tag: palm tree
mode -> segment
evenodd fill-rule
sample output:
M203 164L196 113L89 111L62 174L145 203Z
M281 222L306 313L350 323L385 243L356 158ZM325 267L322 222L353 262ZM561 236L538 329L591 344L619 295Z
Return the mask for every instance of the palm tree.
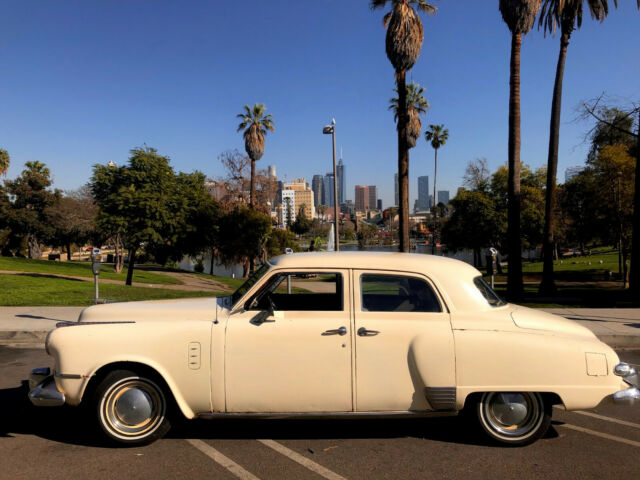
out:
M244 106L244 112L236 116L242 120L238 126L237 131L243 131L243 136L245 143L245 149L251 161L250 192L249 206L253 209L255 198L255 162L261 159L264 152L265 141L264 137L267 133L267 130L273 132L275 129L273 120L271 114L265 114L266 108L264 104L256 104L251 108L247 105Z
M7 151L3 149L0 149L0 175L5 174L6 174L10 164L10 159L9 155Z
M529 32L535 23L535 18L540 8L541 0L500 0L499 5L500 12L512 35L511 44L510 74L509 115L508 166L508 229L507 234L508 256L509 265L507 283L507 296L512 299L518 299L523 295L523 288L520 229L520 148L521 144L520 123L520 55L522 36Z
M399 223L400 251L408 252L410 247L409 240L409 210L408 189L409 147L407 141L407 127L409 123L409 117L407 107L406 71L412 68L419 56L423 41L423 26L413 6L423 13L435 14L437 10L435 6L429 4L424 0L370 0L371 9L383 8L390 2L392 10L383 17L383 26L387 29L386 38L386 53L395 71L398 96L398 124L397 128L398 142L398 184L400 207Z
M432 236L432 254L435 254L436 247L437 219L438 210L436 206L437 204L436 190L437 168L437 154L438 150L441 146L445 145L448 139L449 135L448 129L444 128L444 125L433 125L433 123L425 133L425 137L426 141L430 142L432 147L434 148L435 155L434 178L434 192L433 196L434 206L434 226Z
M414 82L407 84L407 111L409 118L409 122L407 126L407 134L406 141L409 148L414 148L418 139L421 134L421 124L420 115L425 114L430 107L428 101L423 97L424 88ZM394 119L397 123L398 117L398 109L399 99L395 97L390 100L389 110L394 111ZM397 94L397 87L393 89Z
M547 170L547 179L545 197L545 218L543 248L543 274L539 292L543 294L553 294L556 290L553 268L554 234L554 219L559 138L562 91L562 86L567 49L573 29L582 27L583 3L586 3L592 17L602 22L608 14L608 0L559 0L544 0L538 25L543 27L545 33L555 34L558 24L560 28L560 49L558 59L552 100ZM616 7L618 0L613 0Z

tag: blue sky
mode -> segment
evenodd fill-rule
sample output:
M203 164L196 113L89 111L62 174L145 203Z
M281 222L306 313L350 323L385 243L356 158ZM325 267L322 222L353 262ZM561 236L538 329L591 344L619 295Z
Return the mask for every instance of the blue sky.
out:
M393 70L384 53L383 11L370 11L367 0L268 1L217 2L211 1L6 1L1 3L0 64L0 147L8 150L13 161L7 178L16 177L26 161L39 160L50 166L57 188L74 189L87 182L95 163L125 163L129 149L146 144L169 156L175 169L189 172L197 169L212 177L224 175L217 155L230 148L244 149L235 116L244 104L265 103L276 122L276 132L267 136L265 154L258 166L276 165L279 178L293 179L331 170L331 139L321 133L322 126L336 118L336 138L347 168L347 198L352 198L355 184L378 185L385 207L393 202L393 175L398 161L393 116L387 109L394 84ZM438 189L456 190L468 161L485 156L492 170L506 162L510 34L501 19L497 0L437 0L438 15L423 18L425 39L420 58L408 77L424 86L431 108L422 124L443 123L450 131L450 140L439 152ZM606 91L624 101L640 99L640 15L633 0L622 0L602 25L586 17L581 30L574 32L569 48L565 74L558 178L563 181L565 167L583 164L588 147L583 141L590 124L575 121L578 103ZM534 167L546 165L550 106L559 41L535 29L524 38L522 54L522 161ZM433 150L422 138L410 154L411 206L417 193L417 175L433 175Z

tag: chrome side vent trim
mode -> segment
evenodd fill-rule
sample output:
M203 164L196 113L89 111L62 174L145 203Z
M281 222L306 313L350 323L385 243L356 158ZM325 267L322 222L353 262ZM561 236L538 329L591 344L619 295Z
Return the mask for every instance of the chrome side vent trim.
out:
M188 346L188 365L190 369L195 370L200 369L201 363L201 344L198 342L190 342Z
M430 405L436 410L454 410L456 406L456 387L425 387L425 395Z

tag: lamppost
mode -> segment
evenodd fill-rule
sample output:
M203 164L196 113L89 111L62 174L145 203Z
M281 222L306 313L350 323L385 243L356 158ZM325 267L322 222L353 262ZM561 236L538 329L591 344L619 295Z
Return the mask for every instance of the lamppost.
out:
M340 245L339 239L338 220L338 208L337 181L336 158L335 133L335 119L332 119L331 125L328 125L323 128L323 134L332 134L333 154L333 179L334 201L334 222L335 244L335 251L338 252Z

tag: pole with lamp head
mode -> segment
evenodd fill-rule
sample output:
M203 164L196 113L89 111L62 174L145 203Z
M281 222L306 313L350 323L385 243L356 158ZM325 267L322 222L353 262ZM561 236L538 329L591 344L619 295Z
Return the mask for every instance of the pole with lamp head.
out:
M338 206L337 183L336 155L335 134L335 119L332 119L331 125L328 125L323 128L323 134L332 134L333 158L333 175L334 205L334 222L335 244L335 251L338 252L340 248L339 236L338 221L338 212L339 206Z

